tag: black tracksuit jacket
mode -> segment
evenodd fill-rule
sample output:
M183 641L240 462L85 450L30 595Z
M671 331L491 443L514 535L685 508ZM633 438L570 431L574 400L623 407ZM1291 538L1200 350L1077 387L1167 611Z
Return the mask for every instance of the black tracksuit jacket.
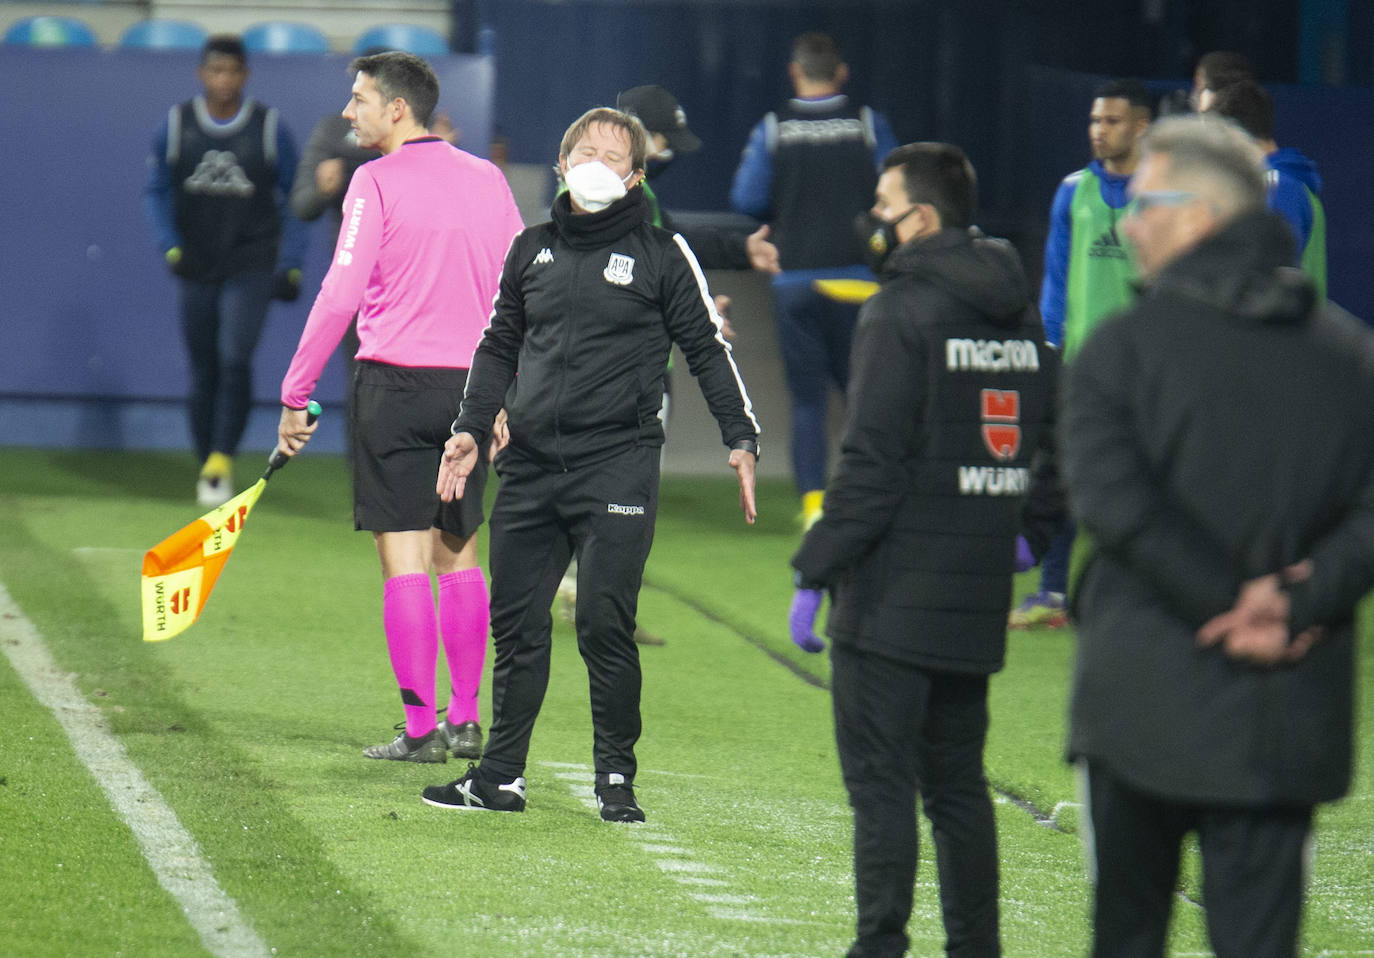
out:
M756 451L759 428L728 343L723 338L703 275L684 240L650 224L645 192L638 186L605 210L588 214L573 213L567 193L555 198L552 221L528 228L515 239L505 261L492 320L476 350L455 432L466 431L484 445L497 412L504 404L509 415L510 451L547 469L562 471L604 459L632 445L662 445L665 436L658 416L671 344L679 345L729 448L743 445Z
M1096 547L1075 592L1079 647L1071 710L1070 755L1097 761L1135 788L1178 801L1235 805L1309 804L1338 797L1347 790L1351 773L1354 609L1374 582L1374 338L1366 327L1331 307L1313 309L1313 288L1292 263L1292 238L1283 221L1264 211L1240 217L1172 262L1147 284L1133 307L1096 328L1066 372L1062 460L1075 516ZM1212 617L1230 609L1243 582L1305 559L1313 560L1311 580L1291 587L1293 629L1322 624L1327 634L1297 665L1262 669L1231 660L1220 648L1198 649L1195 631Z
M1053 432L1058 355L1047 346L1019 259L1010 244L967 230L950 229L899 246L884 267L881 290L862 307L854 340L841 460L825 495L823 514L791 561L803 585L830 586L834 600L827 628L835 642L918 666L962 673L992 673L1002 666L1017 534L1023 526L1036 554L1044 553L1063 521L1064 505L1055 470Z

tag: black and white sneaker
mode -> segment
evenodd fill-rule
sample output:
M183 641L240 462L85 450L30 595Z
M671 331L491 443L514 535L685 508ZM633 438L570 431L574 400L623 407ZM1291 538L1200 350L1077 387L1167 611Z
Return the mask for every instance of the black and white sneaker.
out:
M429 786L423 790L422 799L426 804L440 808L465 810L474 809L510 812L523 812L526 804L526 781L522 776L506 784L492 784L481 779L476 764L469 764L468 771L460 778L443 786Z
M456 758L477 759L481 757L483 742L483 735L481 727L477 721L467 721L454 726L445 719L439 721L438 728L451 754Z
M600 816L603 821L634 823L646 821L645 814L636 801L633 788L620 773L609 773L604 784L598 784L595 790Z
M438 727L420 738L412 738L406 734L404 723L395 726L401 733L389 743L364 748L363 753L366 758L425 763L445 763L447 759L447 745Z

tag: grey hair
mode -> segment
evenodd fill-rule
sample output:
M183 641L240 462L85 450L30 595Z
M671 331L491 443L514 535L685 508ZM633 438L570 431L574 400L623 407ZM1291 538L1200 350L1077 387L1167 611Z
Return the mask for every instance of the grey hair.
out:
M1267 192L1264 154L1251 137L1233 121L1213 113L1198 115L1183 115L1167 117L1153 124L1142 141L1142 156L1160 154L1169 157L1167 179L1172 185L1191 190L1212 204L1222 218L1229 219L1244 212L1265 207Z

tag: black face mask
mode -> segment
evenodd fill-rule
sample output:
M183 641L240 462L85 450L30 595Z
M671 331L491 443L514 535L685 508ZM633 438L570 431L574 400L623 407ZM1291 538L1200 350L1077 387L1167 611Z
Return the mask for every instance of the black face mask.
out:
M900 243L896 231L897 226L917 210L917 206L913 207L893 221L883 220L868 210L860 214L854 220L855 229L861 245L865 262L875 273L879 272L891 253Z

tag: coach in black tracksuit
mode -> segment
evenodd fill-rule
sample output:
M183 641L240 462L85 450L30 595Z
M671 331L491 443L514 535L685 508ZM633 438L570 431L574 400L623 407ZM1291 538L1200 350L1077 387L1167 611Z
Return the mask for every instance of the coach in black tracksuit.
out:
M670 348L676 342L696 377L740 477L745 518L753 519L753 472L759 429L700 270L685 241L651 225L641 179L645 137L637 120L616 110L592 110L568 131L560 155L569 189L554 201L552 222L527 229L515 240L505 262L493 319L475 354L455 434L467 433L482 445L503 403L509 414L509 445L494 463L502 484L491 515L492 626L495 649L490 737L477 773L485 783L508 782L523 775L531 732L547 686L552 598L571 557L579 560L578 643L590 675L597 794L617 786L616 806L634 805L635 744L640 734L640 668L633 638L638 592L653 536L663 427L658 417ZM644 820L639 808L610 808L605 798L601 817L613 820ZM583 163L599 168L600 178L584 177Z
M1135 212L1122 223L1147 281L1132 309L1099 325L1076 356L1065 382L1063 465L1075 516L1096 545L1073 596L1079 640L1068 748L1085 765L1096 882L1093 955L1099 958L1156 958L1163 955L1183 836L1195 829L1201 851L1209 937L1218 958L1291 958L1296 952L1314 805L1344 796L1351 781L1355 606L1374 583L1374 342L1365 326L1316 303L1314 290L1293 263L1293 238L1281 219L1267 212L1263 159L1243 132L1193 118L1176 118L1151 128L1132 186Z
M998 954L998 868L993 810L982 768L988 676L1002 667L1018 532L1023 529L1037 555L1047 547L1064 515L1055 477L1052 436L1056 353L1048 347L1018 257L1010 245L970 230L974 197L973 170L956 146L916 143L890 153L878 183L873 232L877 247L897 246L879 268L883 286L860 312L852 363L847 418L838 473L825 493L824 512L792 560L800 589L829 587L833 604L827 629L833 640L833 697L840 762L854 812L857 934L850 956L904 955L917 863L916 797L919 791L934 830L949 955L982 956Z

